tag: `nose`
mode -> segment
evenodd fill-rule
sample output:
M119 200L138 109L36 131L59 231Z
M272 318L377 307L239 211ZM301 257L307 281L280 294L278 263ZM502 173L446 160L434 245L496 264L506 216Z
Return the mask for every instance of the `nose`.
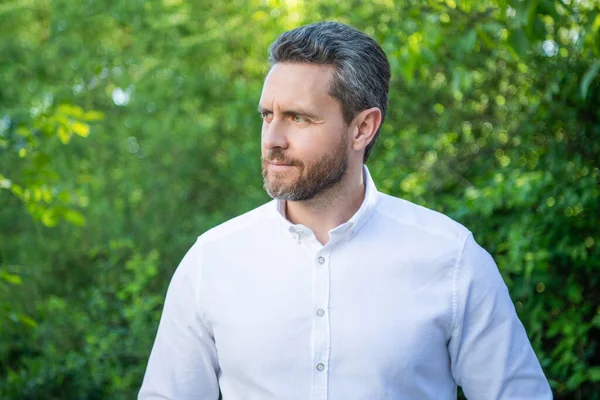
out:
M269 122L263 120L262 135L262 145L265 150L270 150L274 148L279 148L286 149L288 146L287 135L285 131L285 128L281 122L274 118Z

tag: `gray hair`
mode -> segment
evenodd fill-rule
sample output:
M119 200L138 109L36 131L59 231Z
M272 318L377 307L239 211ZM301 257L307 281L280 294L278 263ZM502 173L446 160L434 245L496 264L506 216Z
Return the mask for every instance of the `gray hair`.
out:
M269 48L269 63L272 67L276 63L303 63L329 65L335 66L335 73L328 93L340 102L344 119L348 124L360 111L377 106L381 111L383 124L387 110L390 75L390 67L387 57L377 42L366 34L350 26L335 22L318 22L288 31L279 36ZM370 152L379 134L380 127L371 142L365 149L364 162L368 160Z

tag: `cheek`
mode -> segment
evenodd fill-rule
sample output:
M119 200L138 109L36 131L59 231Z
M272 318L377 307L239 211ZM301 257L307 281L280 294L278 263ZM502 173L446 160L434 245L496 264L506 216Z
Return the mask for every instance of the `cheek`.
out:
M308 160L318 160L331 153L338 151L342 134L342 130L337 130L333 128L328 128L330 129L309 133L298 137L294 144L294 148Z
M327 143L322 138L314 136L307 136L297 140L290 147L290 156L302 160L306 164L311 164L322 158L327 152Z

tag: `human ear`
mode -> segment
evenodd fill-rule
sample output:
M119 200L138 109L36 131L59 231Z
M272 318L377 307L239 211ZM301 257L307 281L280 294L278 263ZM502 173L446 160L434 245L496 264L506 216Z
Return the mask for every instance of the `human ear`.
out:
M373 139L381 124L382 118L381 110L377 107L373 107L362 111L356 116L354 120L356 128L353 140L353 149L356 151L364 150Z

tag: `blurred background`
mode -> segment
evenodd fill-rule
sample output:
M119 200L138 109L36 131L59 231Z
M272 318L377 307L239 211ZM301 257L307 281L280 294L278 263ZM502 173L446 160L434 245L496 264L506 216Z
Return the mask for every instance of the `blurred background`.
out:
M375 38L388 54L393 73L388 117L368 165L379 190L443 212L467 226L496 260L557 399L600 399L600 6L598 0L546 0L312 1L60 0L0 1L0 399L133 399L137 394L156 332L166 288L177 265L196 237L211 227L270 200L263 190L259 159L261 120L256 110L265 72L268 45L283 31L314 21L331 20L352 24Z

